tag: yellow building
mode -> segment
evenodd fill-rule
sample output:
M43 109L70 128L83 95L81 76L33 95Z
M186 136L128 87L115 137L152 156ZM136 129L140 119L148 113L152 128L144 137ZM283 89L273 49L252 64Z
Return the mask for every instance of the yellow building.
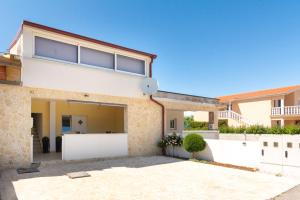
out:
M226 105L226 109L219 112L219 119L224 119L228 120L229 126L238 126L261 125L270 127L276 125L276 126L293 125L300 125L300 85L294 85L296 86L291 86L279 88L243 93L217 97L220 101ZM204 112L195 113L195 120L202 121L206 121L207 118Z

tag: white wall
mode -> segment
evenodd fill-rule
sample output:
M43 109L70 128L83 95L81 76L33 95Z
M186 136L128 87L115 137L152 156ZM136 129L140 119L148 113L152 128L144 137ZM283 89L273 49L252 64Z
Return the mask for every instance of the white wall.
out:
M127 143L128 138L127 134L121 133L117 134L65 134L62 138L62 160L74 160L94 158L117 157L124 156L128 156L128 141Z
M207 145L204 151L198 153L197 158L201 159L206 160L235 165L242 166L253 167L255 168L259 166L260 159L259 152L260 154L259 147L259 142L248 142L244 143L243 141L221 140L215 139L206 139ZM190 154L180 147L176 147L174 155L180 157L189 158ZM168 147L167 151L168 155L172 155L172 149Z
M145 60L146 64L146 76L148 76L150 58L148 57L104 46L98 45L84 41L43 31L25 26L23 30L23 46L21 54L22 56L22 80L24 86L45 88L63 90L92 93L98 93L115 96L140 97L144 97L141 86L144 76L129 74L107 69L96 67L90 67L79 64L68 63L60 61L56 61L39 58L34 57L34 36L36 35L76 45L79 45L99 50L123 55L139 59Z
M261 171L276 173L280 173L286 175L291 175L300 177L300 135L263 135L259 138L260 148L260 157L261 161L260 168ZM291 143L293 147L288 147L286 143ZM275 141L279 146L274 146ZM261 154L263 150L264 155ZM265 142L267 146L264 145Z

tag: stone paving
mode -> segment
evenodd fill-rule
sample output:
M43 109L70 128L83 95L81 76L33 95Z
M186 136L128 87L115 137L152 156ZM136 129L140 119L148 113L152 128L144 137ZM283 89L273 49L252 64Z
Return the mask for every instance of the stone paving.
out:
M15 200L13 199L28 200L37 199L41 200L90 199L115 200L154 199L172 199L176 200L189 199L202 199L200 200L211 199L249 200L270 199L290 189L299 184L298 180L286 177L277 177L273 175L227 168L190 161L185 161L173 158L158 156L152 156L150 157L137 157L75 163L58 163L45 166L40 168L40 173L18 175L14 169L5 170L1 173L0 184L0 188L1 200ZM84 171L88 172L91 176L85 178L71 179L66 176L66 173Z

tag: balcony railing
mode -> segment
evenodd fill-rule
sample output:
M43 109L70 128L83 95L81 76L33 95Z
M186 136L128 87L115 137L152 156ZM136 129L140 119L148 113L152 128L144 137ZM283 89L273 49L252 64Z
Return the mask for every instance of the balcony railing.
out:
M287 116L300 115L300 107L299 105L297 106L286 106L282 108L280 107L273 107L271 110L271 115L274 116L286 115Z
M225 110L227 111L219 111L219 118L222 119L232 119L236 121L242 126L249 126L254 125L258 125L261 123L251 120L250 120L244 117L240 114L233 111Z

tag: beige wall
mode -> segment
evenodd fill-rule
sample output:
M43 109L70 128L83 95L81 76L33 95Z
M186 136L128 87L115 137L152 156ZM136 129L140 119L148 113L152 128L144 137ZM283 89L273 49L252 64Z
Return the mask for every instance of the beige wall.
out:
M41 135L44 136L48 136L49 138L50 128L50 124L49 126L50 119L50 115L49 110L50 112L50 107L49 102L44 100L32 99L31 102L31 112L34 113L38 113L42 114L42 131Z
M178 133L182 133L184 128L184 112L179 110L166 110L166 133L171 133L175 132ZM170 126L170 120L174 120L172 119L176 119L177 123L176 129L171 129Z
M100 106L96 105L82 104L67 103L66 101L56 101L56 131L57 135L61 135L62 119L62 115L74 115L85 116L87 120L87 133L104 133L107 131L111 131L117 133L122 133L124 130L124 114L123 109L125 108L117 107Z
M287 95L286 95L284 99L285 101L284 102L285 106L294 106L296 102L296 100L295 93L291 93Z
M1 168L6 167L25 165L30 163L31 151L31 129L32 125L31 114L31 99L43 99L64 100L69 99L87 101L94 101L98 102L122 104L127 105L128 143L128 151L130 156L161 154L161 150L157 146L157 142L161 137L162 129L161 131L162 124L161 107L148 99L117 97L94 94L90 94L89 97L85 97L85 93L71 92L23 87L15 86L11 86L0 84L0 131L1 135L0 146L0 160Z
M25 164L29 164L31 157L31 128L32 124L31 115L31 99L28 90L22 88L17 86L11 86L0 84L0 147L0 169L15 166L20 166Z
M205 111L197 111L193 113L194 119L195 121L208 122L209 120L209 112Z
M255 100L250 100L242 102L236 102L232 103L232 110L240 114L247 119L254 121L260 122L262 125L267 126L271 126L271 117L270 119L271 111L271 105L272 101L269 99L257 99ZM229 126L233 126L230 121L229 122Z
M111 131L116 133L120 133L124 132L124 108L120 107L114 107L102 106L87 104L68 103L65 101L56 101L56 135L60 135L62 134L61 130L62 126L62 115L74 115L85 116L87 119L87 133L104 133L107 131ZM38 99L32 99L32 113L42 113L42 129L43 131L42 136L49 136L50 130L49 108L50 109L48 100Z

